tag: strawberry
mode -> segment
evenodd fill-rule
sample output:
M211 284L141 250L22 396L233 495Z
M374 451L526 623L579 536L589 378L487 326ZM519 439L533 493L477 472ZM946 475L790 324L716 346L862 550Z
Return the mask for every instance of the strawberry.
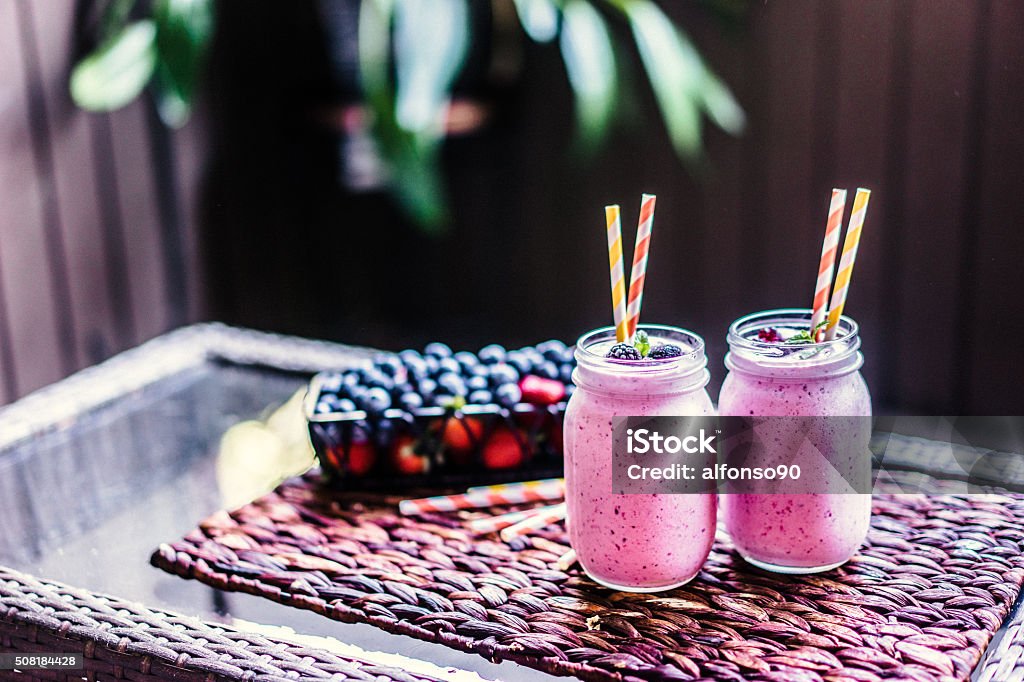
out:
M366 474L373 466L376 455L374 448L369 442L354 442L350 445L347 460L346 459L344 446L340 444L327 449L325 454L328 461L337 471L358 476Z
M485 467L491 470L511 469L520 466L524 460L524 444L526 440L522 433L518 434L507 428L499 428L493 432L485 444L482 454L482 460Z
M549 405L556 404L565 398L565 385L560 381L553 379L549 379L534 375L528 375L521 380L519 384L523 401L537 405Z
M392 442L390 453L392 466L399 473L409 475L422 474L427 472L430 467L430 458L416 451L417 440L410 435L399 435Z
M480 441L484 430L484 423L479 417L451 417L445 421L441 435L442 442L450 452L464 453L471 452Z

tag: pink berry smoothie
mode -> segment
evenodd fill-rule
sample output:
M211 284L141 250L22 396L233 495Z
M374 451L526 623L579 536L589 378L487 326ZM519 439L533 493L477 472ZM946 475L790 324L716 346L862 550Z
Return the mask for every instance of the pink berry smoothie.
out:
M717 504L715 494L613 494L612 416L711 415L714 407L705 389L708 379L703 339L687 331L669 327L641 325L650 336L653 344L668 343L681 347L684 355L667 360L634 362L609 360L603 356L615 342L613 328L599 329L582 337L576 347L577 368L573 376L577 387L567 406L564 429L567 520L571 543L585 572L597 582L613 589L637 592L654 592L679 586L694 578L709 554L715 533Z
M776 310L741 318L731 326L726 364L729 370L720 393L719 410L721 415L870 417L871 405L869 391L858 369L863 363L856 322L842 317L836 340L794 346L758 341L758 330L771 328L785 339L808 325L810 310ZM740 554L750 563L769 570L787 573L808 573L829 570L847 561L857 550L867 535L871 510L871 494L810 492L790 494L722 494L721 499L725 526ZM870 435L866 420L849 420L849 427L857 432L842 432L842 425L818 442L820 453L834 468L848 472L870 465L870 461L850 453L849 443L862 445L865 453ZM830 473L797 455L796 462L804 464L801 485L810 490L836 490L824 478ZM779 452L778 457L793 459L793 452Z

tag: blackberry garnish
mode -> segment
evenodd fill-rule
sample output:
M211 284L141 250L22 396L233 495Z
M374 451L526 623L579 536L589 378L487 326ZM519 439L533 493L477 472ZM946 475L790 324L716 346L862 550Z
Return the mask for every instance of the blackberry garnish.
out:
M675 345L668 344L665 344L654 347L650 352L648 356L651 359L661 360L682 356L683 352L681 348Z
M607 353L605 357L608 358L622 360L641 360L642 358L640 352L632 346L624 343L620 343L613 346Z

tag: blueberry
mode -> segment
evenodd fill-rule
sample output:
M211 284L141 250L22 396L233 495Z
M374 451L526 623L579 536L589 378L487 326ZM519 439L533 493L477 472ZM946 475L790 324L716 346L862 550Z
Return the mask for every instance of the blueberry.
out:
M481 349L478 354L480 362L487 364L492 364L504 361L506 354L506 349L502 346L498 344L490 344Z
M561 362L566 363L575 364L575 345L564 348L562 353Z
M335 395L331 394L325 394L320 396L315 409L316 413L321 414L330 413L338 411L338 407L340 402L339 398Z
M565 398L566 400L573 395L577 387L573 384L567 384L565 387Z
M467 351L461 351L454 354L454 358L461 366L464 371L480 363L476 355Z
M494 392L495 401L501 405L507 407L513 406L521 401L522 397L522 393L518 385L511 383L506 383L498 387Z
M531 371L535 369L545 361L544 356L533 347L527 347L521 350L527 358L531 366Z
M424 350L424 354L427 356L432 356L438 358L446 358L452 356L452 349L446 344L439 342L434 342L427 345Z
M368 388L381 388L388 392L390 392L394 387L396 383L394 379L385 375L376 375L373 379L372 383L368 383Z
M490 380L492 384L497 385L509 383L516 383L519 379L519 373L515 368L508 364L504 363L498 363L490 366Z
M466 383L458 374L449 372L441 375L437 381L440 390L453 395L466 395L467 391Z
M355 371L344 374L342 380L342 387L347 390L357 386L360 386L362 382L361 374Z
M434 396L434 404L446 408L451 407L455 401L455 396L442 391Z
M547 361L542 363L539 367L535 368L535 373L540 376L550 379L559 379L559 367L553 362Z
M360 378L360 382L364 385L370 387L378 385L378 381L385 376L384 374L375 368L370 367L368 368L362 368L357 371L357 374Z
M439 366L438 373L452 373L460 376L462 372L462 365L453 358L442 358L439 362Z
M526 375L530 373L532 366L528 356L523 352L518 350L509 352L506 357L506 362L517 370L522 375Z
M489 366L487 365L479 364L472 367L468 372L468 376L479 376L485 378L489 377L490 373Z
M485 390L475 390L469 394L467 401L469 404L478 405L484 405L492 403L492 392Z
M432 356L426 356L424 360L426 368L426 372L429 376L433 376L437 373L439 366L439 358Z
M396 400L406 393L415 392L415 388L412 384L405 382L401 383L396 383L390 390L393 399Z
M350 399L345 398L339 400L338 411L344 413L353 412L358 409L356 403Z
M428 375L428 367L426 362L423 358L419 357L414 360L406 360L405 367L408 375L416 379L424 377Z
M322 392L333 393L337 393L341 390L343 377L340 373L329 373L321 376L321 381L320 383Z
M411 362L422 361L423 357L419 352L413 349L406 349L398 353L399 356L407 366Z
M556 361L560 360L565 349L565 344L557 339L553 339L541 343L536 346L536 350L544 356L546 360Z
M374 366L377 370L386 375L393 378L403 369L403 364L401 360L398 356L389 354L380 354L374 358Z
M478 375L470 376L466 383L467 388L472 391L477 390L488 389L489 383L486 377Z
M437 390L438 386L435 380L428 378L424 378L418 382L418 392L425 398L434 394Z
M416 410L423 406L424 402L423 398L418 393L412 392L406 392L399 397L399 402L404 410L411 412Z
M391 396L385 389L378 387L367 389L364 399L365 410L369 413L374 414L378 414L391 407Z
M574 366L570 364L562 364L559 370L559 378L562 382L567 384L572 382L572 375L574 368Z
M350 388L348 392L349 397L358 405L361 405L364 399L366 394L369 389L366 386L358 385Z

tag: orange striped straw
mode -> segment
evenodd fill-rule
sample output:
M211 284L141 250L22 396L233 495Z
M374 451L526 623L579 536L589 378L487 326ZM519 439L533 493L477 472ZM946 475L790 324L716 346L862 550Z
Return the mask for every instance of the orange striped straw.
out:
M829 309L828 322L825 335L826 340L833 340L848 296L848 292L870 195L870 190L858 188L854 201L845 239L841 258Z
M467 528L476 533L485 533L496 532L520 522L535 515L543 510L549 509L549 507L540 507L532 509L512 512L487 517L468 520L465 524Z
M551 491L524 489L517 491L500 492L496 491L446 495L416 499L410 499L399 501L399 512L404 515L412 515L431 512L448 512L457 510L481 508L550 500Z
M566 514L566 507L565 502L536 511L537 513L500 531L500 536L503 541L508 542L519 536L524 535L532 531L541 529L551 525L565 518Z
M571 566L577 562L577 555L575 551L571 549L559 557L556 563L558 569L562 571L568 570Z
M617 205L605 206L613 310L614 321L617 342L621 343L626 340L626 319L625 286L621 228L620 207Z
M825 319L827 312L828 301L842 226L842 220L845 207L847 194L846 190L833 189L832 193L813 302L813 310L810 325L810 331L815 341L819 341L819 336L822 332L818 327Z
M655 195L643 194L631 272L627 310L627 336L631 344L635 336L639 320L652 231L656 198Z

